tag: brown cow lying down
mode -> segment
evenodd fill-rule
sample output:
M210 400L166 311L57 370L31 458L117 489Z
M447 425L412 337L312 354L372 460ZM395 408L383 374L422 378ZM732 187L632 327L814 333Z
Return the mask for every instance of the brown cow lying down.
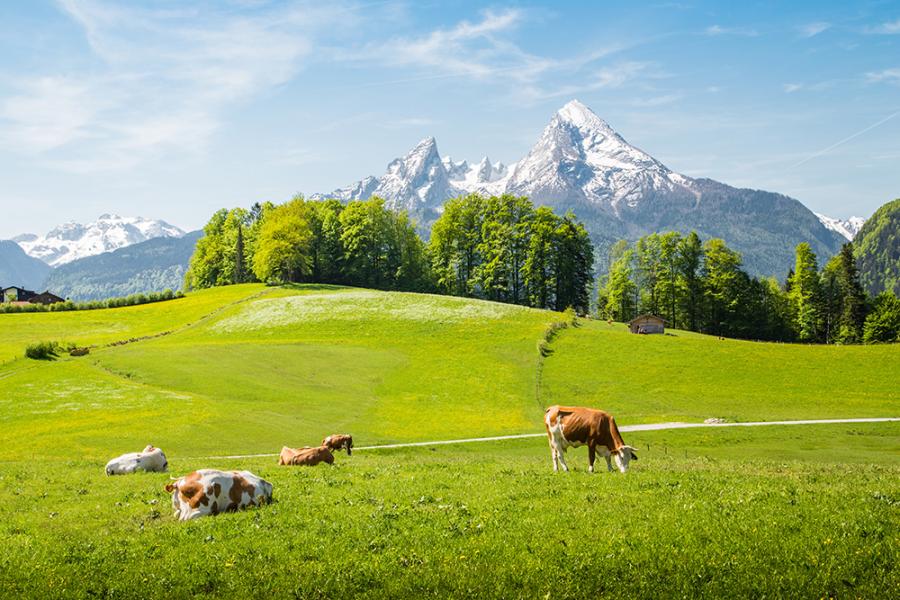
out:
M609 471L612 471L612 459L621 473L627 472L630 461L638 459L635 449L623 442L614 418L610 414L602 410L580 407L551 406L545 412L545 423L555 472L561 464L565 472L569 470L565 460L565 452L568 447L588 446L589 471L593 472L596 453L605 458Z
M332 451L338 451L342 449L345 449L349 457L353 446L353 440L351 435L345 434L334 434L326 437L322 442L322 446L326 447Z
M247 471L223 471L208 469L202 469L191 473L176 480L165 486L165 490L171 493L174 516L180 520L185 521L208 515L216 515L221 512L234 511L251 506L260 506L272 501L272 484Z
M334 464L334 457L330 449L324 446L319 447L307 447L295 449L283 446L278 463L281 465L315 466L322 462L329 464Z

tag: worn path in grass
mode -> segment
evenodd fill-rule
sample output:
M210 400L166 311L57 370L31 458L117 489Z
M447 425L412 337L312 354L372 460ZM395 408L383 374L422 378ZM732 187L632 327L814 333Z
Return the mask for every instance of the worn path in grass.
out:
M770 421L739 423L682 423L678 422L624 426L619 428L621 432L650 431L697 428L734 427L776 426L781 425L813 425L867 423L898 422L900 418L852 418L850 419L820 419L777 421ZM376 445L354 447L356 451L406 448L511 440L544 437L546 433L529 433L524 434L435 441ZM196 457L202 459L234 459L272 457L280 455L276 453L268 454L251 454L219 456Z

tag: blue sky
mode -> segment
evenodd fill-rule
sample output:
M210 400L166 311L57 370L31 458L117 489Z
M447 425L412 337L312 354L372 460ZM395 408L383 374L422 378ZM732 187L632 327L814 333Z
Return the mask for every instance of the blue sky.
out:
M523 157L555 110L574 97L587 104L632 143L681 173L792 195L816 211L840 217L867 215L900 193L900 2L527 2L487 4L464 2L268 2L264 0L128 3L89 0L32 1L0 3L0 239L28 231L42 232L65 220L89 221L106 212L162 218L187 229L200 227L214 209L331 190L383 169L428 134L436 137L441 155L477 161L483 154L508 163Z

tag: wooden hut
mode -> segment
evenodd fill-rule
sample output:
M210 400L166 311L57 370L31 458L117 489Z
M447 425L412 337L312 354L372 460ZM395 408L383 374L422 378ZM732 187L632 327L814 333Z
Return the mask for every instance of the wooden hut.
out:
M636 317L628 323L631 333L642 334L663 334L665 330L665 320L657 316L649 314L643 314Z

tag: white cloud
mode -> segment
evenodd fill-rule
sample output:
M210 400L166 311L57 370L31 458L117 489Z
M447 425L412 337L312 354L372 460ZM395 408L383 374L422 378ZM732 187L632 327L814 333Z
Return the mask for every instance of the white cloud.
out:
M900 83L900 68L891 68L876 72L869 72L865 74L866 81L869 83Z
M76 170L128 168L144 157L162 151L201 151L220 126L228 110L291 80L311 56L315 32L356 22L343 6L289 5L253 12L210 12L197 9L155 10L90 0L59 0L60 9L80 26L99 65L77 77L46 74L14 81L15 94L0 104L0 144L33 153L66 153L78 141L78 158L50 156L54 166Z
M749 37L755 37L759 35L756 29L739 27L723 27L717 24L707 27L704 31L705 34L709 36L718 36L731 35Z
M683 94L679 93L672 93L641 99L637 99L632 102L633 105L639 107L653 107L662 106L674 103L683 98Z
M866 33L874 34L895 35L900 34L900 18L892 22L886 22L874 27L867 28Z
M804 88L804 85L800 83L788 83L784 84L783 88L786 93L793 93L798 91Z
M831 24L827 22L822 22L820 21L806 24L798 27L801 36L805 38L811 38L831 28Z

